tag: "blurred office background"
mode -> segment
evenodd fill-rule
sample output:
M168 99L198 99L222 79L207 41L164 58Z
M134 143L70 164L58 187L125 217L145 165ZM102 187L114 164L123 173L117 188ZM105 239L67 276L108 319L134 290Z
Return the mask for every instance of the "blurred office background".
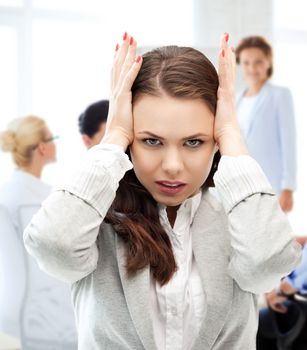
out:
M87 105L102 98L108 98L111 63L116 43L120 41L125 30L137 38L141 52L152 47L170 44L193 46L203 51L214 61L217 54L220 35L227 30L231 36L231 44L235 46L242 37L248 35L263 35L270 40L274 48L275 73L272 79L275 83L289 87L293 93L296 111L298 156L298 189L295 195L295 204L293 212L289 215L296 235L307 235L307 222L305 210L307 201L307 164L305 151L307 147L307 110L305 106L307 95L305 85L307 81L307 27L306 16L307 4L305 0L159 0L152 1L136 0L125 1L121 0L0 0L0 130L3 130L11 119L31 113L41 116L46 120L54 135L59 135L58 146L58 163L48 166L43 175L43 179L53 185L60 180L61 174L68 171L85 151L77 130L77 118ZM13 167L9 155L0 152L0 185L9 177ZM238 69L238 90L242 87Z

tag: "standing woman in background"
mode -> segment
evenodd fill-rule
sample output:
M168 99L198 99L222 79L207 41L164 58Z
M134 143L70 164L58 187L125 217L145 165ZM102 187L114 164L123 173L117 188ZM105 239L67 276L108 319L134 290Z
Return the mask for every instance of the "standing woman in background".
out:
M257 36L243 38L236 49L236 58L237 62L242 68L243 78L247 84L247 88L239 95L237 102L237 113L241 129L251 156L258 161L268 178L274 190L279 196L280 205L284 212L288 212L292 210L293 206L293 192L296 188L296 139L295 122L292 97L288 88L273 85L269 81L273 73L272 48L268 42L262 37Z
M0 248L0 257L4 276L7 276L0 287L0 330L20 338L22 342L22 348L27 350L70 349L77 349L73 311L71 304L69 288L65 285L42 273L29 255L25 252L21 233L33 214L38 210L42 202L50 193L51 187L39 179L46 164L56 161L56 147L53 141L56 137L52 135L44 120L35 116L28 116L23 118L19 118L10 123L6 131L0 133L0 141L1 149L11 153L16 167L10 180L0 188L0 209L7 214L14 227L10 233L2 232L1 238L7 241L14 239L8 236L15 233L14 244L10 252ZM17 275L8 273L11 269L19 271Z

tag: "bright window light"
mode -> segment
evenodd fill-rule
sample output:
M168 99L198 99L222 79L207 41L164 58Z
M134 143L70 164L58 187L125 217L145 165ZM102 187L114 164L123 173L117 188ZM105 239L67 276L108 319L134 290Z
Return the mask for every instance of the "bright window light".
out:
M24 0L0 0L0 6L15 7L22 7L24 4Z
M46 168L45 175L50 182L54 182L56 174L62 173L57 168L68 167L80 158L80 154L84 150L77 127L78 116L82 113L87 105L100 99L109 97L109 80L114 47L109 43L106 35L99 25L86 23L44 20L37 20L33 21L32 54L32 108L35 113L46 119L53 133L61 135L57 143L58 149L58 164Z
M2 44L1 65L0 70L1 74L0 87L9 97L2 101L1 123L5 124L14 117L31 113L38 115L44 118L53 133L61 135L57 142L58 148L58 162L54 165L48 166L43 174L43 179L53 184L57 181L59 175L74 162L79 160L80 154L85 151L77 127L77 118L90 103L109 96L110 75L112 60L116 43L120 43L125 30L134 36L138 42L139 49L142 53L153 47L171 44L193 46L194 33L193 18L193 0L158 0L150 2L138 0L115 0L111 1L91 0L28 0L27 9L12 13L8 11L7 19L0 15L0 26L2 20L18 27L18 35L14 39L6 38L8 49L4 50ZM16 51L13 52L9 45L17 45L19 59L16 66ZM8 6L18 0L8 0L4 3ZM17 81L19 101L17 100L16 83ZM2 179L0 173L0 184Z
M17 113L17 38L15 29L12 27L0 25L0 40L1 44L0 67L0 94L1 98L0 109L0 132L6 128L8 121L16 117ZM6 181L9 177L13 168L10 154L0 152L0 183Z
M7 118L8 119L16 116L17 112L17 42L16 31L13 27L5 26L0 26L0 40L1 44L0 67L0 97L1 95L0 112L1 117L0 120L0 131L5 126Z
M275 0L274 16L275 26L278 28L282 28L292 30L307 30L307 26L306 15L307 5L306 0Z

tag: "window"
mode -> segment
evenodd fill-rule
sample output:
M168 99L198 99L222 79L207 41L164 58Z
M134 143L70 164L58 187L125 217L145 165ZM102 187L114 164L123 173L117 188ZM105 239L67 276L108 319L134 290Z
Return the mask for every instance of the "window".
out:
M6 48L0 56L0 90L2 94L0 110L1 114L0 131L13 118L31 113L44 117L52 132L61 136L58 142L58 162L47 167L43 174L43 179L54 185L60 175L76 161L84 150L77 128L77 118L88 104L109 96L109 79L113 54L116 43L120 41L125 30L135 35L143 50L154 46L170 44L193 45L193 0L158 0L151 2L136 0L131 1L117 0L108 2L97 0L0 0L1 11L0 16L0 39ZM12 167L4 154L0 151L0 161L5 167L6 171L0 173L0 184L8 177Z
M0 6L17 7L22 7L24 2L23 0L0 0Z
M7 122L15 117L17 113L17 35L15 27L0 24L0 41L1 45L0 66L0 94L1 98L0 109L0 130L3 130L6 126ZM1 166L0 179L6 180L10 175L12 166L11 157L7 154L0 154L0 160Z

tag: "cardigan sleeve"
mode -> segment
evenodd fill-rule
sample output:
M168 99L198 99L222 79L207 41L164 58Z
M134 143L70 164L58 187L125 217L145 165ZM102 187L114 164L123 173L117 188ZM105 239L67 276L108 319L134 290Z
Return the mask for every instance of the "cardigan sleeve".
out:
M286 189L294 191L296 188L296 170L297 166L296 161L296 134L295 121L293 101L291 93L289 89L285 88L279 88L278 94L277 111L277 117L279 138L282 158L281 191Z
M229 265L229 273L243 290L257 294L269 291L279 284L280 279L290 273L300 262L301 254L301 247L295 240L286 216L280 209L277 198L273 193L269 183L257 162L248 156L233 157L222 156L218 170L214 177L216 188L228 217L232 253Z
M131 169L132 165L120 146L112 145L100 145L92 148L88 153L81 167L67 183L60 186L43 202L41 208L24 231L24 242L27 250L37 261L41 269L61 280L72 283L83 278L96 269L98 258L98 250L96 242L100 226L115 197L119 182L127 170Z

